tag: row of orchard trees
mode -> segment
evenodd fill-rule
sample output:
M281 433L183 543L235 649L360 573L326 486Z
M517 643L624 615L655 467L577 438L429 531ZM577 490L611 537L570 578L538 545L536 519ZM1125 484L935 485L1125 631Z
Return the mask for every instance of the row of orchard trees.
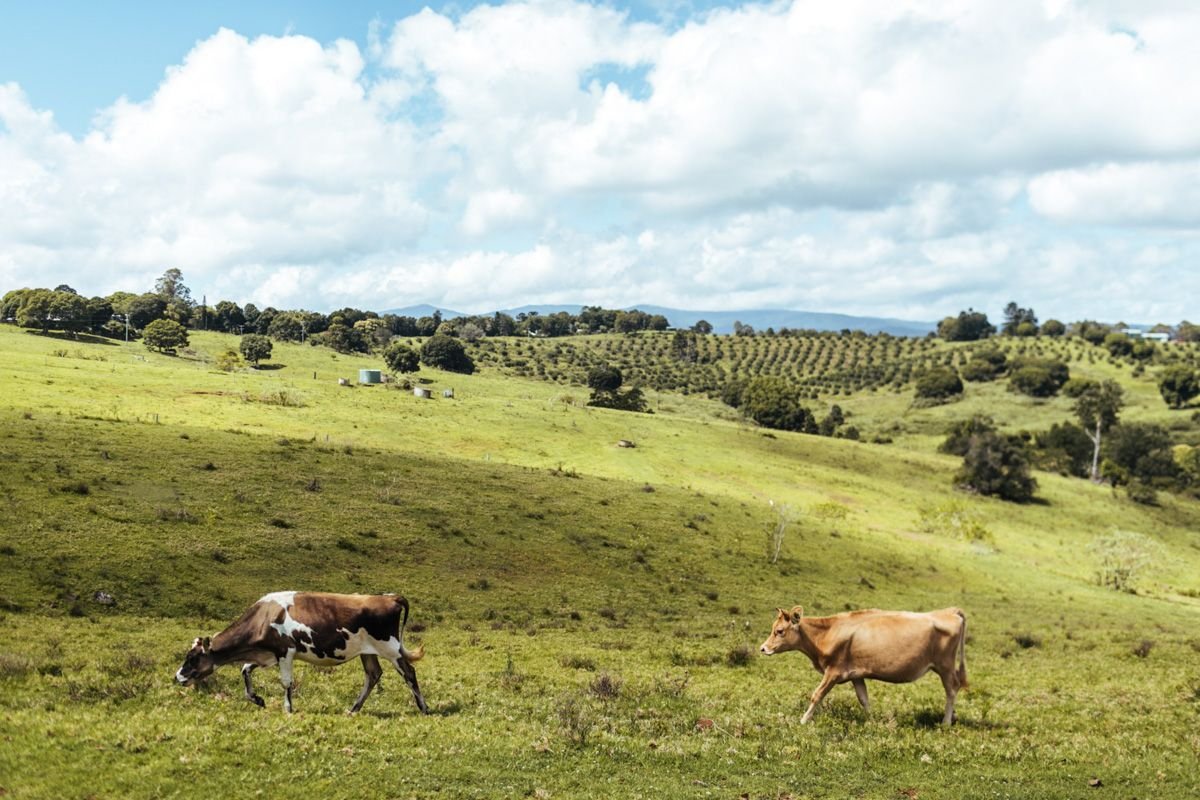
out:
M1122 322L1111 325L1091 320L1082 320L1067 324L1055 319L1049 319L1039 324L1035 311L1031 308L1024 308L1011 301L1004 309L1004 320L999 329L991 323L985 313L969 309L943 319L938 325L937 333L939 337L948 341L976 341L996 335L1019 337L1047 336L1052 337L1077 336L1091 343L1126 350L1115 355L1138 355L1135 351L1139 344L1152 349L1152 342L1137 342L1124 333L1126 327ZM1200 342L1200 326L1185 320L1174 326L1159 323L1150 329L1150 333L1164 333L1173 339L1190 342Z

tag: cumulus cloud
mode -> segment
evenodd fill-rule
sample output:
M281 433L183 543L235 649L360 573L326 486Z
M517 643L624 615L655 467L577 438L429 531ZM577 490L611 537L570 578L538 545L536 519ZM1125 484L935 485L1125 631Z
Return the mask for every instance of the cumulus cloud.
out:
M1195 261L1200 214L1200 94L1191 86L1200 70L1200 12L1189 3L956 0L749 3L651 24L615 8L568 0L529 0L456 12L427 10L371 28L365 51L348 40L322 44L302 35L254 38L223 29L198 43L145 101L116 100L79 139L65 133L14 84L0 85L0 279L7 284L74 282L93 292L144 287L171 265L208 294L283 306L382 306L431 301L473 310L538 301L668 304L722 308L754 304L934 319L965 306L1045 297L1063 315L1122 316L1136 294L1141 312L1169 319L1183 314L1182 267ZM1097 288L1096 274L1141 284L1120 298Z

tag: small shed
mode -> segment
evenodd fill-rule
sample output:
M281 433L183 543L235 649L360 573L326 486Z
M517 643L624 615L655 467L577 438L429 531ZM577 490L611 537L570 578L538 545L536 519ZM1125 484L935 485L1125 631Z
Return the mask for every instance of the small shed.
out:
M454 398L454 389L445 389L442 393L443 398L452 399Z
M432 391L427 388L418 386L413 388L413 393L415 397L427 399L432 399Z
M381 370L365 369L360 369L358 381L361 384L381 384Z

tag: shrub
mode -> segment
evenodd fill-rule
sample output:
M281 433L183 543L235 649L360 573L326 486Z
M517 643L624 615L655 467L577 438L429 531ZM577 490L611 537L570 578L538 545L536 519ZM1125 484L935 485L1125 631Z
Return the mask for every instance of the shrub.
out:
M1009 389L1034 397L1053 397L1070 380L1069 367L1064 362L1047 359L1019 358L1013 361L1010 368Z
M947 432L947 437L939 447L939 452L961 456L965 455L969 448L971 437L981 434L995 432L996 428L994 421L988 416L977 415L968 419L955 422Z
M979 513L961 501L953 500L934 506L923 507L919 509L919 526L922 531L936 535L962 539L972 542L991 542L993 538L992 534L983 523Z
M390 370L395 373L410 373L418 371L420 367L420 356L415 350L407 345L398 342L392 344L385 349L383 356L385 362Z
M1186 365L1179 364L1168 367L1160 376L1158 386L1161 395L1168 406L1175 409L1183 408L1192 399L1200 393L1200 378L1195 371Z
M1049 430L1035 436L1037 464L1047 470L1077 477L1088 477L1093 451L1093 444L1091 439L1083 429L1072 423L1053 424Z
M1038 483L1029 475L1029 462L1024 444L1019 438L991 432L971 436L962 466L955 478L956 483L981 494L996 496L1014 502L1024 502L1032 499Z
M801 403L802 397L799 389L779 378L759 377L748 382L742 395L741 409L744 414L762 426L775 429L815 433L817 429L816 421L811 412Z
M932 400L943 401L962 394L963 390L963 383L957 374L950 369L942 368L934 368L921 377L916 384L916 398L923 400Z
M430 338L422 345L420 353L420 362L431 367L464 374L471 374L474 370L474 364L460 341L450 336L439 333Z
M1089 549L1099 562L1096 573L1096 580L1099 585L1119 591L1131 591L1135 582L1160 562L1163 550L1158 542L1142 534L1130 531L1114 530L1113 532L1097 538L1091 545Z

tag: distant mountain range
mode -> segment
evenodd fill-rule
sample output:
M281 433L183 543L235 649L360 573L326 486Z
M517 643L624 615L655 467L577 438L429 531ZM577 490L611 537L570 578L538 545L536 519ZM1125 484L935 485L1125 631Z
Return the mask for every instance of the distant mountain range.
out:
M936 329L936 323L886 318L781 309L754 309L731 311L698 311L639 304L623 310L637 309L650 314L661 314L667 318L672 327L687 328L701 320L709 321L716 333L732 333L735 321L748 325L759 331L771 328L811 329L820 331L861 330L867 333L885 332L896 336L922 336ZM446 319L469 315L463 312L422 304L401 308L389 309L381 313L418 317L431 315L438 309ZM498 310L514 317L521 313L536 312L543 315L566 311L574 316L582 310L582 305L560 304L556 305L531 305ZM489 316L495 312L490 311L480 316Z

